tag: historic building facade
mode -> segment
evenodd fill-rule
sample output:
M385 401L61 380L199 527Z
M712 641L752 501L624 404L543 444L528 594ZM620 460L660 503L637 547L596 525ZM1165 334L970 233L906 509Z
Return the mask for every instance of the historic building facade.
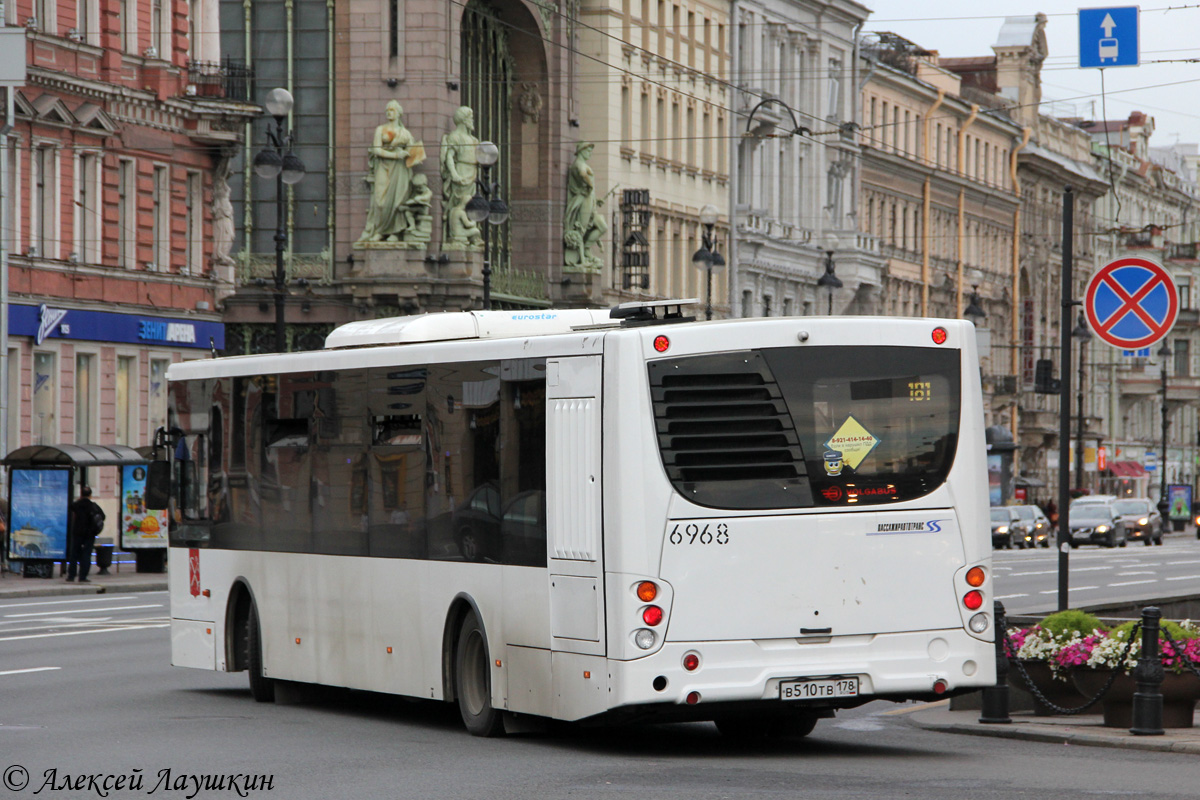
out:
M730 111L730 3L699 0L684 2L613 0L582 0L578 28L579 56L579 137L597 144L591 162L595 167L597 194L604 196L609 229L604 241L600 282L607 304L641 297L709 299L708 270L692 266L692 256L702 245L701 209L708 204L716 208L713 249L728 260L729 148L735 116ZM717 267L712 270L711 302L716 316L728 316L728 270ZM579 273L566 273L562 281L578 281Z
M588 94L600 80L593 60L585 73L575 49L591 33L581 3L555 5L521 0L471 0L461 3L297 0L289 4L251 4L221 0L222 50L254 67L258 102L274 87L286 88L295 100L284 127L294 133L293 149L308 171L303 180L284 189L283 216L277 221L274 183L254 176L254 155L267 144L264 127L276 125L269 117L247 128L247 154L231 163L229 182L237 231L228 256L236 266L238 291L225 302L231 352L272 350L276 266L275 239L278 227L287 238L283 261L288 348L320 347L328 330L348 320L409 313L482 307L485 285L493 309L600 304L611 296L609 214L620 202L606 195L613 185L604 167L614 142L598 128L605 106ZM463 218L463 200L479 190L485 177L491 200L502 200L510 213L506 221L478 225ZM489 170L476 163L475 140L497 144L498 158ZM595 135L597 156L581 158L576 146ZM388 161L402 140L404 163L392 169ZM581 189L570 189L573 169ZM458 112L470 107L470 122Z
M1021 130L999 102L984 104L983 98L967 93L959 76L938 64L936 55L892 34L882 34L863 45L864 75L861 108L862 181L858 204L862 230L878 239L886 262L881 313L906 316L962 317L971 304L986 314L979 320L981 356L986 394L989 399L988 423L1009 425L1014 398L1011 315L1017 287L1019 200L1014 173L1015 153L1021 143Z
M225 345L216 304L223 276L208 254L224 208L213 192L212 171L237 143L241 121L254 109L226 93L229 83L204 41L203 14L209 3L42 1L5 3L6 29L21 29L26 58L24 85L13 96L3 189L11 216L5 226L9 291L6 323L8 327L7 448L33 443L86 442L140 446L149 443L156 428L166 423L165 369L170 362L203 357Z
M863 176L861 151L853 131L860 124L858 96L863 74L858 68L857 37L869 10L856 2L783 2L779 0L750 0L737 4L734 35L735 129L731 138L733 156L731 220L736 236L730 261L734 269L732 298L734 316L881 313L880 294L885 279L876 237L862 226L857 195Z

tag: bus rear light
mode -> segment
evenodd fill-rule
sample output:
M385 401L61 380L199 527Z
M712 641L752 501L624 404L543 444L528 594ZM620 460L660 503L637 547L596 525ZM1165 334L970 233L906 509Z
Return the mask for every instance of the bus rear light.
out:
M700 666L700 659L698 655L694 653L687 653L683 659L683 666L686 671L694 671Z
M694 691L689 693L686 697L686 703L690 705L694 705L699 703L701 699L700 693Z
M650 581L641 581L636 588L636 593L639 599L644 602L649 602L654 600L657 596L658 592L658 588L656 584Z
M984 633L987 629L989 625L989 619L988 614L981 612L972 616L968 624L970 629L973 633L980 634Z
M984 584L986 577L986 573L982 567L977 566L970 569L966 574L966 581L969 586L977 588Z
M963 605L969 610L978 610L983 604L983 596L981 592L973 590L963 595Z
M638 629L634 635L634 641L637 647L643 650L649 650L655 645L657 638L653 631L646 629Z
M642 614L642 618L646 625L653 627L661 623L663 616L663 611L660 607L651 605L644 608Z
M943 679L939 679L934 682L932 689L934 693L940 695L945 693L949 687L948 683Z
M660 335L655 337L653 344L655 350L660 353L664 352L669 348L670 344L668 337L664 335Z
M943 344L947 341L948 335L946 329L939 327L935 327L932 332L932 341L936 344L940 345Z

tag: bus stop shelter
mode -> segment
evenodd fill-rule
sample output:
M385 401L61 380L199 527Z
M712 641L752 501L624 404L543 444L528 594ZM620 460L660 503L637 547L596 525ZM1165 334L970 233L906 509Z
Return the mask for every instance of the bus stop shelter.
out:
M67 490L64 501L68 506L78 495L76 487L88 484L87 468L112 466L119 467L148 465L152 459L127 446L91 444L57 444L53 445L30 445L11 451L0 463L8 468L9 519L5 522L9 538L13 537L14 502L14 474L24 470L43 470L68 471ZM166 550L156 549L148 551L135 551L139 571L161 571ZM47 501L50 515L56 517L59 503L57 496ZM121 515L118 513L115 523L117 532L116 542L120 543ZM5 541L3 551L6 558L10 555L10 541ZM60 518L65 519L66 509L62 508ZM122 500L118 497L118 511Z

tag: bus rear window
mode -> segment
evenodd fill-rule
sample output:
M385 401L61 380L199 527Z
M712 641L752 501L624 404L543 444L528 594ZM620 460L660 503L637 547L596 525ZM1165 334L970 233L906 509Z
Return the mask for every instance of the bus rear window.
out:
M667 473L676 489L695 503L717 508L756 509L887 503L923 496L944 482L953 462L960 417L960 353L955 349L877 347L788 347L689 357L651 362L649 369L660 450Z

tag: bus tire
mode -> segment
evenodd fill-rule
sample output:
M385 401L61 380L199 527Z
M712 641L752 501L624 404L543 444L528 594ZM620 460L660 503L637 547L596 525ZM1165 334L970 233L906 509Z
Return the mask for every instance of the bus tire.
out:
M252 696L258 702L275 702L275 684L274 680L265 676L263 672L263 664L260 625L256 608L252 603L249 609L247 623L245 627L245 662L249 677L249 684Z
M484 737L494 737L503 734L503 715L492 706L490 688L490 662L485 631L474 612L469 612L463 620L455 648L455 692L461 716L465 726L472 735Z

